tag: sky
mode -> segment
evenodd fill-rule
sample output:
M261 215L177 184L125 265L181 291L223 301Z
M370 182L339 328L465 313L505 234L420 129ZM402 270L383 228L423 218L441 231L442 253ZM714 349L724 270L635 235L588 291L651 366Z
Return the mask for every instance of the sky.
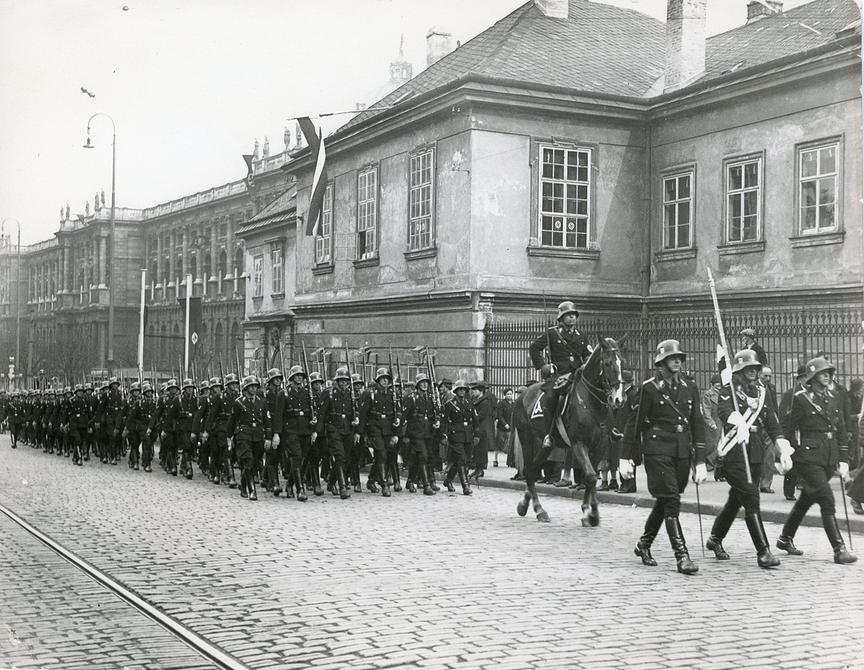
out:
M69 203L72 213L84 213L84 204L103 188L110 204L111 166L111 122L101 115L92 121L92 150L83 150L88 120L93 113L109 114L116 124L116 206L147 207L244 177L246 171L240 154L251 153L254 139L269 137L271 154L283 151L283 131L289 117L352 109L388 82L390 62L398 53L401 36L415 75L425 67L425 35L432 25L450 32L463 43L522 4L524 0L117 0L0 0L0 217L9 233L20 222L22 245L51 238L59 226L60 210ZM715 34L745 23L747 0L708 0L708 34ZM665 21L666 0L607 0ZM805 0L785 0L786 9L802 4Z

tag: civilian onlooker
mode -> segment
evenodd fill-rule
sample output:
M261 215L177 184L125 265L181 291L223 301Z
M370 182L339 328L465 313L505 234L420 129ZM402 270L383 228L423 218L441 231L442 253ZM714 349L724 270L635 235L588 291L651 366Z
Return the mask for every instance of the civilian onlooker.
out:
M756 331L752 328L746 328L739 332L740 334L744 348L750 349L755 352L757 359L764 366L768 364L767 356L764 350L756 341Z
M473 448L473 459L465 459L469 466L473 466L473 472L469 473L468 478L477 481L483 476L488 462L488 451L494 447L495 433L495 405L497 401L494 394L487 393L487 384L481 380L471 384L470 392L478 417L478 431L477 435L480 439L478 444Z
M503 397L498 403L496 409L496 426L497 430L496 441L493 460L493 467L499 467L498 456L499 451L507 453L507 446L510 441L510 434L512 431L512 416L514 405L513 398L514 394L512 388L505 388L503 392Z
M849 446L850 452L850 468L856 468L861 467L862 463L861 442L861 431L860 431L862 415L862 410L864 410L864 380L856 377L851 380L850 387L850 431L852 435Z
M715 481L724 481L722 473L722 467L717 455L717 448L721 434L721 430L718 412L718 402L721 385L721 378L719 374L713 374L710 379L710 385L701 395L702 412L705 425L706 464L709 469L713 469Z
M774 493L772 486L773 482L773 477L776 471L775 464L776 444L762 427L762 445L763 447L761 477L759 485L761 493ZM777 400L776 389L772 381L772 372L771 368L763 364L759 377L766 390L765 404L775 415L779 423L779 412Z
M513 468L517 468L514 450L515 445L514 443L516 431L515 429L510 431L507 447L507 457L506 466ZM513 404L514 410L517 402L520 402L522 397L527 390L529 384L519 386L516 390L516 394ZM520 481L524 480L524 475L517 470L516 474L510 479L516 481Z

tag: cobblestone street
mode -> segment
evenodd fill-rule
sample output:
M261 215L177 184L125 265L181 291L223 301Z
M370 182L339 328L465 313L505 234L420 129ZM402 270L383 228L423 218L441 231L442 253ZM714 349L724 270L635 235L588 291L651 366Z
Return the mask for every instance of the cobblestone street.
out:
M76 469L67 460L25 447L11 451L7 435L0 436L0 502L63 545L252 668L674 668L859 668L864 666L864 564L837 566L821 528L801 528L796 542L806 555L786 558L776 571L759 570L743 522L735 524L725 545L734 558L724 564L701 557L697 516L684 514L682 525L701 573L692 577L679 576L664 534L654 543L658 568L644 568L631 552L647 511L622 505L604 505L600 528L581 527L578 501L544 498L551 525L516 516L517 492L481 488L470 498L443 492L431 498L403 492L389 499L365 492L345 501L327 496L303 503L262 494L258 503L242 500L237 492L210 484L197 473L191 481L90 462ZM178 640L91 580L0 514L0 667L31 668L123 667L178 668L209 666ZM780 528L770 522L765 529L773 542ZM864 539L853 537L860 552Z

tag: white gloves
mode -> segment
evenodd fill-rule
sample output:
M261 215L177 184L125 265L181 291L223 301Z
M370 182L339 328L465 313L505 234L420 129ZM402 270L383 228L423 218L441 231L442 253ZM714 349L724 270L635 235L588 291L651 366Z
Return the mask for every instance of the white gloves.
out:
M844 483L849 482L851 479L849 472L849 464L846 462L840 462L838 468L838 472L841 478Z
M272 438L271 444L274 449L278 447L280 443L281 439L279 434L275 432Z
M695 465L695 470L693 478L694 482L698 485L703 483L707 478L707 468L705 463L699 463Z
M628 480L633 478L634 474L634 463L632 459L619 459L618 472L622 479Z
M780 473L786 475L793 467L792 455L794 451L789 441L784 438L776 438L775 443L780 453Z
M750 431L743 416L738 411L734 411L727 417L727 423L728 423L736 427L736 443L745 444L749 443Z

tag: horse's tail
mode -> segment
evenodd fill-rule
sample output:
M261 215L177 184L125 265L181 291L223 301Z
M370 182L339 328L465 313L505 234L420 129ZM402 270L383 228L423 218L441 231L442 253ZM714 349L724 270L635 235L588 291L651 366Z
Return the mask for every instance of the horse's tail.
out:
M513 453L516 466L517 472L524 473L524 469L525 461L523 449L519 434L520 432L517 428L513 433Z

